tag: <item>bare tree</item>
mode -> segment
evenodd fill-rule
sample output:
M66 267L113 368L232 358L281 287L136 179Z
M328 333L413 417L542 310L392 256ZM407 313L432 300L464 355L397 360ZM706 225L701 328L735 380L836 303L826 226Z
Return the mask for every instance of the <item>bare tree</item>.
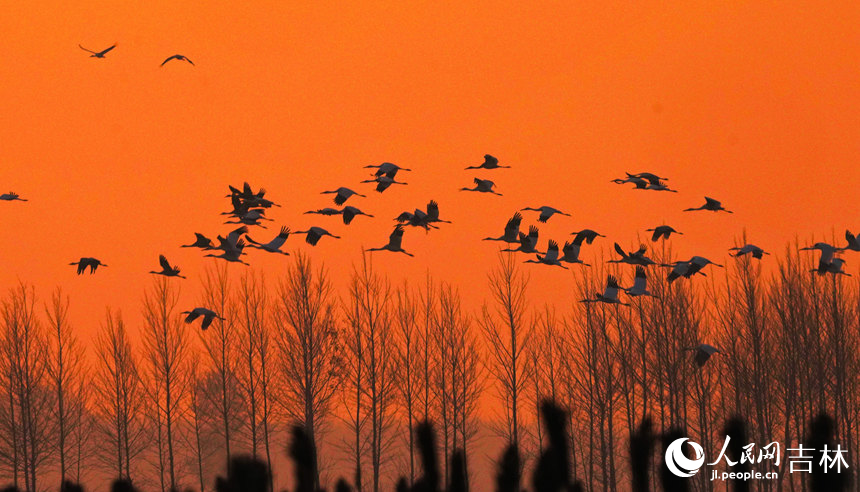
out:
M320 488L320 475L317 460L325 420L330 416L340 374L338 336L335 314L336 305L326 271L322 268L314 271L309 257L299 252L279 285L275 309L276 329L275 336L279 357L279 366L282 377L282 400L286 414L304 428L314 452L313 468L314 488Z
M528 283L528 277L520 271L512 253L499 253L499 266L488 275L490 292L493 303L493 307L485 303L479 320L487 345L489 356L487 364L488 370L498 389L498 396L502 404L503 420L500 432L510 445L521 447L522 423L520 412L531 369L528 359L528 342L531 337L531 328L525 322L527 307L526 291ZM514 486L519 489L519 483Z
M231 291L231 287L227 265L219 263L206 268L202 283L202 296L204 305L216 311L222 318L216 318L207 331L198 331L204 350L212 365L214 372L213 384L207 384L204 395L211 403L218 415L220 422L218 429L224 441L224 462L228 462L232 455L232 437L242 427L239 384L236 373L236 357L238 338L236 331L235 295Z
M418 399L418 389L421 382L420 373L420 364L419 337L417 315L417 308L414 297L410 291L408 285L404 283L396 292L396 322L398 339L398 352L399 366L401 371L400 400L406 415L404 434L407 440L408 454L409 486L413 486L415 481L415 449L414 436L416 403Z
M115 466L116 477L132 480L133 461L145 448L148 443L143 420L144 393L136 359L133 352L131 343L120 313L112 314L108 309L106 316L96 340L96 353L98 361L94 384L95 398L100 434L111 445L102 449L103 461L109 466Z
M178 299L178 293L167 278L158 278L146 293L143 306L144 324L143 341L146 360L148 364L148 391L158 435L161 476L166 475L167 485L170 490L177 490L178 483L177 456L176 442L180 432L179 428L185 410L184 402L189 386L188 357L189 341L176 310Z
M82 419L85 413L86 403L84 399L84 370L83 351L68 321L69 300L58 287L53 293L50 304L45 307L51 340L50 359L47 370L55 392L55 403L53 417L57 425L56 438L57 454L60 467L60 485L66 480L70 466L74 470L80 468L82 446L79 446L82 435L79 428L87 424Z
M24 491L31 492L38 490L37 485L38 471L51 459L55 446L54 440L55 422L50 416L55 403L48 370L50 348L44 328L36 316L34 289L22 283L10 290L2 304L3 336L2 342L6 365L4 372L9 381L8 390L9 406L1 417L5 428L9 431L10 447L5 449L3 457L13 470L16 485L20 475L24 480Z
M382 468L389 458L388 453L392 443L391 429L394 423L393 419L396 387L398 380L396 350L392 321L393 313L391 288L387 280L374 272L368 256L363 254L362 265L354 268L350 288L350 301L352 305L348 312L349 323L357 328L363 349L361 360L364 366L363 370L366 381L361 396L366 402L370 428L371 479L373 492L379 492Z

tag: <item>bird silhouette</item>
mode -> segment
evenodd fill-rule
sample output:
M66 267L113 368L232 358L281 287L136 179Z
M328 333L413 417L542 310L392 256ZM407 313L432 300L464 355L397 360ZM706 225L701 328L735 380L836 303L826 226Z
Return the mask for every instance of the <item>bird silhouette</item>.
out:
M560 262L569 263L577 263L586 266L592 266L579 259L579 257L581 246L581 242L577 243L576 238L572 241L566 241L564 246L562 249L562 257L558 259Z
M193 247L200 248L206 250L213 249L212 240L199 233L194 233L196 238L195 242L187 245L181 245L181 247L186 248Z
M849 230L845 230L845 238L847 242L847 246L839 249L843 250L860 251L860 235L853 235ZM2 199L1 195L0 199Z
M635 297L646 296L657 297L648 291L647 286L647 275L643 266L637 266L635 270L634 282L633 286L624 289L628 296Z
M338 189L329 191L324 191L320 194L335 194L334 203L338 205L342 205L353 195L361 197L365 197L365 196L350 189L345 187L339 187Z
M0 195L0 201L29 201L26 199L22 199L19 194L10 191L10 192Z
M414 255L402 249L402 241L405 230L402 224L397 224L389 236L389 240L387 244L381 247L368 249L367 251L384 251L399 252L407 255L411 257Z
M77 274L79 275L83 274L86 268L90 268L89 273L93 275L99 266L104 267L108 266L99 260L95 258L89 257L83 257L77 262L68 263L71 265L77 265Z
M504 249L503 252L518 252L516 251L527 253L542 253L536 249L538 240L539 231L536 226L533 225L529 227L529 235L519 233L519 246L514 249Z
M387 175L383 175L367 180L363 180L362 183L376 183L377 185L375 189L377 192L382 193L387 189L394 184L405 185L408 183L402 182L397 182L394 178Z
M706 203L699 207L695 208L688 208L683 211L692 211L705 210L717 212L720 211L724 211L728 213L734 213L731 211L726 209L722 206L721 202L715 199L705 196Z
M184 321L188 324L192 323L193 321L202 316L203 320L201 326L201 330L206 330L211 324L215 318L222 320L226 319L218 315L215 311L202 307L197 307L189 311L182 312L179 314L188 314Z
M625 252L618 243L614 243L614 249L622 258L615 260L609 260L608 263L622 263L634 265L647 266L657 264L645 255L646 249L646 245L641 245L637 251L631 252Z
M477 166L470 166L465 168L465 170L480 169L490 169L509 168L512 166L505 166L499 165L498 159L493 156L489 154L485 154L483 163Z
M469 191L485 193L491 193L499 196L503 195L493 190L495 183L489 180L483 180L478 178L474 178L473 181L477 185L473 188L467 188L465 187L461 188L461 191Z
M603 293L596 293L594 299L584 299L579 302L586 303L600 302L608 304L613 304L629 306L629 304L621 302L618 298L620 288L616 278L612 275L608 275L607 280L606 287Z
M326 230L320 227L314 226L305 231L297 231L293 234L306 234L306 242L314 247L323 236L329 236L333 238L340 239L340 236L333 235Z
M190 59L183 55L179 54L175 54L165 59L160 66L162 66L162 67L167 63L172 60L185 61L194 66L194 64Z
M522 220L522 215L517 211L507 222L503 235L497 238L486 237L482 240L497 241L502 241L510 243L519 243L519 230Z
M668 239L672 233L679 234L683 235L683 233L677 231L670 226L666 225L661 225L651 229L646 229L647 232L653 232L651 238L652 242L657 242L662 236L662 239Z
M241 256L244 254L243 250L246 245L242 239L232 241L229 237L225 239L220 236L217 237L221 242L221 247L217 249L223 250L220 255L210 254L205 255L205 257L209 257L220 258L230 262L239 263L250 266L250 264L241 260ZM247 232L247 228L245 227L245 231Z
M827 243L822 242L818 242L811 246L800 248L800 250L816 250L820 251L820 255L819 259L817 272L822 273L826 273L830 268L835 254L839 249Z
M698 367L702 368L715 353L721 353L717 348L711 345L702 343L695 347L687 348L684 350L695 351L694 360Z
M636 173L634 174L626 172L627 178L634 178L643 179L647 181L651 184L658 184L664 181L668 181L668 178L658 176L655 174L647 172Z
M607 237L602 235L591 229L582 229L584 230L576 231L572 232L571 235L575 235L574 242L577 244L581 245L584 241L588 244L592 244L594 240L598 237Z
M395 164L388 162L383 162L382 164L376 165L368 165L363 167L368 168L376 168L377 170L373 175L377 177L386 176L393 179L399 171L411 171L411 169L401 167Z
M285 255L289 255L289 252L281 251L280 249L286 241L290 233L290 228L282 226L278 235L269 242L264 244L254 240L249 236L245 234L245 239L249 241L249 246L258 249L271 253L277 253Z
M556 214L567 216L571 215L555 208L548 206L542 206L540 207L526 207L520 210L523 211L536 211L540 212L540 216L538 217L538 221L542 223L546 223L550 217Z
M162 271L151 271L148 273L161 275L169 277L177 277L185 279L185 276L180 275L180 271L179 267L175 265L171 266L168 260L164 255L159 255L159 262L162 268Z
M770 253L766 252L761 248L755 245L751 244L746 244L741 247L734 247L729 249L729 251L736 251L735 257L739 257L748 254L752 256L757 259L761 259L763 255L769 255Z
M91 53L90 57L101 58L105 58L105 55L117 46L116 43L111 46L99 52L96 52L83 47L79 43L79 48L90 53Z
M556 241L552 240L549 240L547 250L544 256L537 254L536 256L536 260L531 259L524 262L525 263L534 263L557 266L566 269L569 267L562 265L559 259L559 247Z

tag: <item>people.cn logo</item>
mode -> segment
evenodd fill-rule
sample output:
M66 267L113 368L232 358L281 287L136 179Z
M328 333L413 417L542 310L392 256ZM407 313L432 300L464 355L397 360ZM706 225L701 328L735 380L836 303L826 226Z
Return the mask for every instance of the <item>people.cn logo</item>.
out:
M679 438L674 441L667 447L665 455L665 461L668 468L674 475L681 477L690 477L697 473L704 464L705 461L703 448L697 443L690 441L686 438ZM693 460L686 457L682 448L683 443L689 441L689 445L693 448L694 454Z

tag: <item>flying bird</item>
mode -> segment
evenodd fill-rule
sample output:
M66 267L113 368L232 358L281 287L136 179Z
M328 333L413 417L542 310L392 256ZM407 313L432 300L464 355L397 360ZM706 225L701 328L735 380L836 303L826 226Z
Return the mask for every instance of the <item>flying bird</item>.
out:
M68 263L71 265L77 265L77 274L79 275L83 274L87 267L90 269L89 273L94 274L96 270L99 266L104 267L108 266L99 260L95 258L89 257L83 257L77 262Z
M402 249L402 240L405 231L402 224L397 224L392 232L389 236L389 240L387 244L378 248L371 248L366 251L384 251L399 252L407 255L411 257L414 255Z
M721 202L715 199L705 196L706 203L698 208L688 208L683 211L690 211L705 210L717 212L720 211L724 211L728 213L734 213L731 211L726 209L722 206Z
M640 266L637 266L635 271L634 282L633 286L624 289L627 294L632 297L648 296L657 297L648 291L647 286L647 276L644 267Z
M356 207L350 206L345 206L342 211L342 217L344 225L349 225L355 217L361 215L373 218L374 216L370 214L366 213L362 211Z
M26 199L22 199L19 194L13 192L10 192L0 195L0 201L29 201Z
M574 242L577 244L581 245L584 241L588 244L592 244L594 240L598 237L607 237L600 234L593 230L589 229L584 229L580 231L575 231L570 234L575 235Z
M180 246L186 248L193 247L200 248L206 250L213 249L212 240L199 233L194 233L196 238L195 242L187 245L182 245Z
M826 263L820 263L817 269L809 270L812 272L822 275L829 273L836 275L852 276L851 274L844 272L843 268L846 261L841 258L833 258L830 262Z
M566 241L564 246L562 250L562 257L558 259L560 262L569 263L578 263L587 266L592 266L579 259L580 250L581 246L581 242L578 243L575 238L573 241Z
M497 158L489 154L485 154L483 163L477 166L470 166L464 169L466 170L477 169L492 169L505 168L509 168L512 166L505 166L499 165L499 162Z
M162 270L160 271L151 271L148 273L161 275L169 277L177 277L185 279L185 276L180 275L180 271L179 267L175 265L171 266L168 260L164 255L160 255L159 260Z
M348 188L344 187L341 187L335 190L321 192L321 194L335 194L334 203L338 205L343 205L351 196L355 195L361 197L365 197L365 195L360 194Z
M326 230L320 227L314 226L305 231L297 231L293 234L306 234L306 242L314 247L323 236L329 236L336 239L340 239L340 236L333 235Z
M821 242L816 242L813 246L801 248L799 250L816 250L820 251L818 271L826 272L830 268L834 255L839 249L827 243Z
M517 211L507 222L503 235L497 238L486 237L482 240L501 241L512 243L519 243L519 230L523 216Z
M504 249L503 252L518 252L516 251L527 253L542 253L536 249L538 240L539 231L536 226L533 225L529 227L529 234L527 235L520 232L518 238L519 246L515 249Z
M542 223L546 223L550 217L556 214L567 216L571 215L555 208L548 206L542 206L537 208L533 207L526 207L520 210L523 211L536 211L541 212L537 220Z
M394 178L387 175L380 175L382 176L377 176L373 179L363 180L362 183L377 183L376 190L377 192L382 193L387 189L393 184L405 185L408 183L402 182L397 182Z
M655 242L662 237L664 239L668 239L672 233L679 234L683 235L683 233L677 231L670 226L666 225L661 225L651 229L646 229L647 232L653 232L652 237L652 242Z
M226 320L215 312L209 309L201 307L197 307L192 310L179 313L188 315L185 319L185 323L190 324L199 317L204 317L201 325L201 330L206 330L211 324L215 318L222 320Z
M634 265L647 266L657 264L645 255L646 247L642 244L637 251L631 252L625 252L618 243L614 243L614 249L622 258L615 260L609 260L608 263L624 263Z
M473 181L477 185L473 188L467 188L465 187L461 188L461 191L469 191L485 193L491 193L499 196L503 195L493 190L495 183L489 180L483 180L478 178L474 178Z
M91 53L90 57L102 58L106 57L104 56L118 45L116 44L115 44L99 52L96 52L83 47L79 43L79 48L90 53Z
M543 257L539 254L536 255L536 260L531 259L524 262L525 263L534 263L558 266L565 269L569 268L563 265L562 265L559 259L559 247L556 241L549 239L546 253Z
M388 162L384 162L379 165L368 165L363 167L368 168L376 168L377 170L373 175L377 177L386 176L393 179L398 171L411 171L411 169L401 167L395 164Z
M243 250L245 246L245 242L241 239L236 240L235 242L231 242L229 238L225 239L218 235L218 239L221 240L222 245L221 247L222 253L218 255L210 254L205 255L205 257L209 257L220 258L230 262L240 263L250 267L250 264L241 260L241 256L244 254Z
M634 174L626 172L627 178L634 178L643 179L647 181L651 184L659 184L663 181L668 181L668 178L658 176L655 174L647 172L643 172Z
M290 228L282 226L278 235L269 242L264 244L253 240L250 236L246 235L245 236L249 243L249 246L258 249L271 253L277 253L285 255L289 255L289 253L281 250L280 249L286 241L290 233Z
M763 255L769 255L770 253L766 252L761 248L755 245L751 244L746 244L741 247L734 247L729 249L729 251L737 251L733 256L738 257L748 254L752 256L757 259L761 259Z
M667 280L671 282L680 277L689 278L698 273L705 275L701 271L704 267L710 264L722 268L725 266L715 263L704 257L698 256L693 256L690 260L677 262L673 265L663 265L666 266L673 266L672 272L667 276Z
M700 368L704 366L713 354L717 353L721 353L718 349L708 344L701 344L696 347L691 348L687 348L684 350L695 351L694 361Z
M607 278L607 284L604 293L596 293L594 299L584 299L580 301L584 303L601 302L609 304L615 304L629 306L629 304L621 302L618 298L620 288L615 277L610 274Z
M845 237L847 242L847 246L839 249L843 250L860 251L860 235L853 235L849 230L845 230ZM2 196L0 196L0 199L2 199Z
M171 56L164 60L160 66L162 66L162 67L168 62L172 60L185 61L194 66L194 64L190 59L183 55L179 54L176 54Z

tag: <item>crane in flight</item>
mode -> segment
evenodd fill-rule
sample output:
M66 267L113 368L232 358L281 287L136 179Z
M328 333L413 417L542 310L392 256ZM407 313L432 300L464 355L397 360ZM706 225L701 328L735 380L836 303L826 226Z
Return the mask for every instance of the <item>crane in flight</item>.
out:
M502 197L502 194L494 190L495 182L488 180L483 180L479 178L474 178L473 181L476 186L473 188L462 187L459 191L468 191L486 193L491 193Z
M497 241L501 241L509 243L519 243L519 230L522 220L522 215L517 211L507 222L504 231L503 235L497 238L486 237L482 240Z
M199 233L194 233L196 238L195 242L186 245L182 245L179 247L188 248L192 248L190 247L199 248L205 250L209 250L213 248L212 240L203 235Z
M190 59L183 55L179 54L175 54L165 59L160 66L162 67L167 63L172 60L183 61L185 61L194 66L194 64Z
M489 154L485 154L483 163L477 166L470 166L464 169L466 170L479 169L490 169L509 168L512 166L507 166L499 165L499 162L497 158Z
M543 253L536 249L537 247L539 231L536 226L533 225L529 227L529 234L527 235L520 232L519 235L519 246L514 249L504 249L503 252L517 252L517 251L531 254L532 253Z
M286 241L290 234L290 230L288 227L282 226L278 235L268 243L260 243L254 240L247 234L243 237L249 241L249 246L258 249L271 253L283 254L284 255L289 255L289 253L280 249Z
M683 233L677 231L670 226L666 225L661 225L651 229L646 229L647 232L651 232L653 233L651 237L652 242L656 242L662 237L663 240L668 239L672 233L679 234L683 235Z
M328 236L336 239L340 239L340 237L332 234L323 228L315 226L311 226L308 230L302 231L297 231L293 234L306 234L306 242L311 245L315 246L323 236Z
M839 251L839 249L825 242L818 242L809 247L800 248L800 250L816 250L820 251L818 266L818 271L827 272L833 260L835 253Z
M615 260L608 260L608 263L622 263L634 265L645 266L653 265L657 263L645 256L646 249L646 245L641 245L638 250L631 252L625 252L623 248L618 243L614 243L614 249L622 258Z
M833 258L830 262L826 263L819 263L818 268L809 271L822 275L829 273L836 275L853 276L850 274L845 272L843 268L846 262L843 258Z
M377 170L373 175L377 177L386 176L389 178L394 179L397 172L402 171L411 171L411 169L401 167L395 164L388 162L384 162L379 165L368 165L363 167L368 168L376 168Z
M389 240L387 244L381 247L375 248L369 248L367 251L371 252L376 251L382 251L399 252L407 255L411 257L414 255L406 251L402 248L402 241L405 230L402 224L397 224L392 232L389 236Z
M550 206L542 206L540 207L526 207L520 210L523 211L537 211L541 213L538 218L538 222L545 223L548 221L550 217L556 214L567 216L571 216L569 214Z
M562 255L559 259L560 262L575 264L577 263L586 266L592 266L579 259L581 245L581 241L578 243L576 238L572 241L566 241L562 249Z
M556 241L552 240L549 240L547 250L544 256L537 254L535 259L524 260L524 263L535 263L554 266L558 266L564 269L568 269L569 268L561 264L559 257L559 247Z
M746 244L741 247L733 247L728 250L737 252L732 256L738 257L749 254L754 258L760 260L764 255L768 255L771 253L766 252L761 248L753 244Z
M695 347L686 348L685 350L691 351L695 351L694 360L697 365L701 368L707 363L711 356L717 353L721 353L717 348L711 345L702 343Z
M96 52L88 49L79 44L79 48L90 53L91 53L90 57L101 58L105 58L105 55L117 46L116 43L111 46L99 52Z
M2 194L0 194L0 201L29 201L26 199L20 198L20 195L16 193L10 191L10 192Z
M202 307L197 307L193 309L194 310L181 312L180 314L188 314L184 321L186 324L190 324L202 315L203 319L201 326L201 330L205 331L211 324L215 318L222 320L226 319L218 315L215 311Z
M180 274L180 268L175 265L171 266L165 255L159 255L159 262L162 268L162 271L151 271L148 273L153 274L162 275L168 277L177 277L185 279L186 277Z
M581 245L584 241L588 244L592 244L594 240L598 237L607 237L602 235L591 229L582 229L584 230L576 231L572 232L571 235L575 235L574 242L577 244Z
M361 197L365 197L365 196L350 189L345 187L340 187L335 190L321 192L321 194L335 194L334 203L338 205L342 205L353 195Z
M89 273L93 275L99 266L104 267L108 266L99 260L95 258L89 257L83 257L77 262L68 263L71 265L77 265L77 274L81 275L85 272L86 268L90 268Z
M629 306L629 304L621 302L618 298L620 288L616 278L612 275L608 275L605 289L603 293L596 293L594 299L584 299L579 302L586 303L600 302L604 303Z
M383 175L367 180L363 180L362 183L376 183L377 185L375 189L377 192L382 193L392 185L394 184L403 185L407 185L407 183L403 182L396 181L393 177L389 177L388 175Z
M644 267L638 265L635 270L634 282L633 286L624 289L628 296L635 297L645 296L656 297L656 296L648 291L647 286L647 276Z
M633 174L628 172L625 172L628 178L634 178L643 179L647 181L651 184L658 184L663 181L667 181L670 179L663 177L661 177L655 174L648 172L642 172Z
M843 251L847 250L856 251L860 251L860 235L853 235L849 230L845 230L845 237L847 242L847 246L843 248L839 248ZM2 199L1 195L0 199Z
M209 257L220 258L230 262L240 263L250 267L250 264L241 260L241 256L244 254L243 250L246 245L244 241L241 238L237 240L233 244L229 244L229 239L226 240L218 236L222 243L222 248L221 246L222 253L218 255L210 254L205 255L205 257Z
M729 213L734 213L731 211L726 209L722 206L721 202L715 199L705 196L706 203L700 207L694 208L688 208L683 211L691 211L706 210L715 212L722 211Z

